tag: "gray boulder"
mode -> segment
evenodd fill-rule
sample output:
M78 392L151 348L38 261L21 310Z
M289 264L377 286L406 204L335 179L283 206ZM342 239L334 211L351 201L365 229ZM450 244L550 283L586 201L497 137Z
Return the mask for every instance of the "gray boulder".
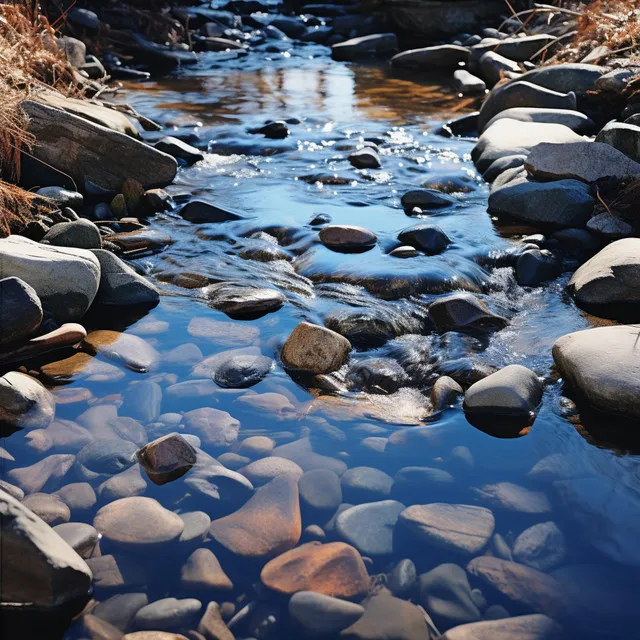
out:
M459 69L454 72L453 80L454 91L463 95L472 95L486 92L486 83L481 79L464 69Z
M14 429L45 429L52 421L55 415L55 400L53 396L40 382L29 376L20 372L10 371L0 378L0 426L7 426Z
M363 36L350 39L332 46L332 56L335 60L350 61L388 54L398 50L398 43L397 36L393 33L384 33Z
M493 51L513 61L522 62L530 60L533 57L544 47L557 39L552 35L542 34L523 37L511 37L500 40L492 38L488 38L484 41L472 47L472 51L474 59L478 59L488 51Z
M492 312L483 301L469 293L463 292L445 296L434 301L429 308L429 316L438 331L445 333L449 331L480 333L503 328L507 323L506 319Z
M494 51L488 51L480 57L477 66L477 70L483 79L491 86L497 84L501 79L509 74L521 74L521 69L518 63L505 57Z
M522 122L556 124L563 125L580 134L588 134L595 130L595 124L589 117L578 111L567 109L556 109L533 107L514 107L502 111L493 117L486 125L487 130L497 121L505 118Z
M97 226L91 221L84 219L74 220L74 221L59 223L52 226L42 239L42 243L56 246L87 249L98 249L102 247L102 242L100 232Z
M42 305L35 290L20 278L9 277L0 280L0 348L25 340L34 334L41 324L43 317Z
M410 68L421 70L445 69L456 70L460 65L460 63L468 63L470 56L470 50L464 47L455 45L438 45L434 46L404 51L395 55L391 59L392 64L397 67Z
M100 264L100 283L94 303L115 306L140 305L156 305L159 300L159 293L156 287L149 281L135 272L132 268L112 253L102 249L92 250L93 255L97 258Z
M608 144L617 149L636 162L640 162L640 126L625 123L615 122L610 122L600 131L596 137L596 142L600 142Z
M566 63L554 65L544 65L525 73L520 79L553 91L562 92L569 88L578 96L585 96L589 91L593 91L599 78L606 73L606 68L601 66L581 63Z
M0 531L2 539L2 588L0 592L0 604L5 605L23 605L49 609L88 596L93 575L87 564L65 541L37 516L4 491L0 490Z
M26 282L34 289L41 301L44 310L50 312L59 322L72 322L81 318L94 300L100 279L100 266L96 257L88 250L43 245L19 236L11 236L0 240L0 262L3 276L15 276Z

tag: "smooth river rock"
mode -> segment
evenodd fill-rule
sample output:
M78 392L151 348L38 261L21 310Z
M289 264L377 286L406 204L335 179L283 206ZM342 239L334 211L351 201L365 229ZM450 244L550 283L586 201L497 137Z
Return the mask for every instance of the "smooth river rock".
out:
M461 625L449 630L441 636L441 640L516 640L562 640L564 634L562 626L548 616L541 614L530 614L504 619L482 621Z
M137 458L154 484L161 485L174 480L186 474L196 462L196 450L181 434L172 433L152 441L137 451Z
M45 429L50 425L55 416L56 404L54 396L38 381L30 376L16 371L11 371L0 377L0 434L4 427L11 429Z
M0 328L2 329L0 337L0 349L13 343L19 343L33 335L39 327L43 318L43 309L35 289L18 277L8 277L0 280Z
M329 225L322 228L319 233L319 237L322 243L329 248L338 251L361 250L373 247L377 241L377 235L364 227L343 225Z
M364 613L364 609L361 605L311 591L302 591L293 595L289 602L289 611L290 615L304 631L308 636L321 636L334 635L357 621Z
M292 332L285 343L280 354L282 361L285 366L295 370L300 370L318 374L329 373L341 367L346 361L351 350L351 345L349 341L338 333L317 325L301 321Z

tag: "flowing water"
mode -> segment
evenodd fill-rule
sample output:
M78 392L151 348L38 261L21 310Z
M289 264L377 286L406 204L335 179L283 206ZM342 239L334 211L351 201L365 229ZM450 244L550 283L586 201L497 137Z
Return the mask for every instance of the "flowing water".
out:
M58 418L76 420L89 406L117 403L129 385L145 378L157 381L163 389L162 417L149 432L150 438L172 430L170 415L208 406L227 412L241 422L239 441L251 435L268 435L279 445L309 437L313 450L352 466L373 466L393 476L401 467L420 466L450 471L454 484L419 488L402 496L405 505L445 502L488 505L496 516L496 531L510 544L533 523L554 521L565 536L566 550L548 571L561 578L574 608L564 622L568 637L636 637L640 615L637 611L640 519L640 458L588 437L552 375L551 345L559 336L591 325L563 292L570 271L545 287L527 289L516 285L512 268L502 267L498 257L509 254L528 230L500 227L486 212L488 190L469 160L474 141L437 135L438 124L455 114L432 78L398 77L385 66L349 65L330 60L327 48L314 46L256 51L246 56L205 53L198 65L162 79L129 87L120 98L151 118L170 125L168 131L207 151L205 160L182 170L170 191L178 205L196 197L241 214L245 219L223 223L191 224L172 211L155 217L150 227L171 237L172 243L162 251L133 261L164 291L159 306L140 319L93 319L94 328L116 328L142 337L164 355L156 372L140 374L119 367L100 376L94 371L77 371L61 392L70 403L58 405ZM539 414L527 436L509 440L494 438L468 424L459 405L433 415L427 391L439 373L473 374L474 368L505 366L516 362L529 367L548 382ZM397 358L412 378L401 390L387 395L361 381L337 396L296 383L278 362L279 347L300 320L349 328L355 348L350 364L374 356ZM508 326L485 341L454 333L437 335L429 327L425 309L431 300L458 287L473 290L496 312L510 319ZM271 373L250 389L222 389L211 382L206 366L192 368L196 359L164 356L184 344L196 345L204 358L238 348L275 358ZM287 297L282 309L253 320L232 319L211 307L201 287L220 280L276 288ZM402 259L390 256L399 231L423 220L439 225L453 241L443 254ZM378 234L378 244L367 253L334 253L318 241L318 216L328 216L334 224L362 225ZM410 218L400 205L400 197L409 189L437 181L454 183L455 204L430 215ZM154 558L154 579L146 586L151 597L189 597L178 581L181 558ZM183 479L163 486L148 484L145 493L175 511L201 509L217 517L203 497L183 503ZM528 501L518 507L487 498L488 485L511 483L545 495L550 504L537 512ZM370 573L382 573L403 557L413 558L420 573L452 558L424 554L414 540L369 567ZM380 147L382 169L356 170L346 156L367 140ZM278 119L289 119L290 136L272 141L247 130ZM489 604L504 604L512 615L532 610L508 601L489 587L476 582ZM21 448L19 432L4 442L9 450ZM32 452L19 450L25 466L40 458ZM67 638L83 637L77 625L68 631ZM370 329L374 318L384 327L379 333ZM81 518L90 523L99 504ZM120 590L97 591L99 600ZM202 446L216 457L225 450ZM244 566L224 569L243 576ZM174 386L195 379L202 384Z

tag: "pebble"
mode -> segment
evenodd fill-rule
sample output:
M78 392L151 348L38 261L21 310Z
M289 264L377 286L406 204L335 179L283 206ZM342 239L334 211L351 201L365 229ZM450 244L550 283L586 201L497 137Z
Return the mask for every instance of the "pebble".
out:
M24 498L22 504L39 517L46 523L52 527L69 521L71 517L70 509L61 498L53 494L39 493L32 493Z
M395 597L406 597L410 595L414 588L417 582L417 571L415 565L412 560L405 558L396 564L387 577L387 587Z
M253 319L261 317L266 314L274 312L281 308L286 301L286 297L279 291L275 289L242 285L236 285L229 283L219 283L210 285L202 291L213 307L223 312L232 318L243 319Z
M319 239L327 247L336 251L357 251L370 249L377 243L377 237L374 233L363 227L344 225L327 225L322 228L319 233Z
M237 355L229 358L216 367L213 373L213 380L220 386L224 388L246 388L251 387L259 383L266 377L273 367L273 363L272 359L261 355Z
M351 350L351 345L349 341L338 333L317 325L301 321L292 332L283 346L280 356L284 365L295 370L301 370L319 374L329 373L341 367L346 361Z
M137 458L154 484L162 485L181 477L188 472L196 462L196 452L193 446L187 442L183 436L177 433L172 433L152 441L137 451Z
M88 558L92 556L99 542L100 537L96 529L92 526L86 523L78 522L64 522L55 526L51 523L49 523L57 534L83 558Z
M198 542L204 539L211 523L211 520L207 513L200 511L193 511L178 514L184 523L184 528L178 539L179 543L185 543Z
M240 422L234 418L227 412L210 407L205 407L184 413L183 420L188 431L195 432L201 439L204 445L215 447L228 447L232 445L236 442L240 426Z
M266 484L275 478L282 475L287 475L293 478L298 478L303 475L303 470L293 461L275 456L271 456L257 460L240 469L239 472L246 476L255 487L262 486Z
M409 258L418 256L419 254L418 250L411 246L407 245L403 245L395 248L391 251L390 251L389 255L394 257L401 258Z
M98 486L97 493L103 502L111 502L115 500L137 496L145 492L147 485L141 474L139 464L136 464L125 471L111 477Z
M202 609L202 604L199 600L192 598L178 599L171 597L161 599L144 606L135 615L132 622L134 628L164 631L178 629L188 626L189 622L193 621Z
M452 242L440 227L427 224L420 224L405 229L400 232L397 237L400 242L414 247L422 251L428 255L435 255L443 252Z
M250 436L242 441L237 451L237 455L242 456L246 456L249 458L261 458L271 454L272 451L276 445L276 443L273 439L266 436Z
M340 477L332 469L315 469L306 472L300 477L299 482L300 503L303 521L323 524L329 520L341 503L343 497Z
M364 613L364 609L361 605L311 591L301 591L293 595L289 602L289 613L308 636L323 636L336 634L357 621Z
M44 244L49 244L54 246L87 249L100 249L102 245L102 241L100 232L97 226L91 221L84 219L80 219L68 222L63 222L53 225L40 241Z
M220 564L213 552L205 548L201 548L195 550L187 559L181 569L180 578L181 587L187 590L196 590L211 589L224 591L233 590L233 584L222 568Z

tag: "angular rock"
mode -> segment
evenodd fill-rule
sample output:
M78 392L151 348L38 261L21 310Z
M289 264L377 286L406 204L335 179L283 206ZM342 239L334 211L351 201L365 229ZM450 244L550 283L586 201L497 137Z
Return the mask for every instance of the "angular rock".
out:
M397 36L393 33L382 33L357 37L332 45L332 58L336 60L345 61L353 61L378 56L385 55L394 52L398 49L398 41Z
M196 462L196 452L193 446L187 442L183 436L177 433L172 433L152 441L137 452L137 458L154 484L161 485L174 480L184 475Z
M21 342L34 334L41 324L43 317L42 305L35 290L28 284L19 278L15 277L8 277L0 280L0 330L0 347Z
M483 301L468 293L456 293L437 299L429 307L429 315L437 330L443 333L451 331L484 333L489 331L503 329L507 324L507 320L490 311Z
M608 144L621 152L636 162L640 162L640 127L632 124L622 123L613 121L608 123L597 135L595 141Z
M394 66L429 71L435 69L447 69L454 70L459 67L462 63L467 63L470 56L470 50L464 47L455 45L440 45L436 46L404 51L393 56L390 60Z
M334 635L356 622L364 613L364 608L360 605L311 591L302 591L295 594L289 601L289 613L308 636L319 636Z
M323 327L305 322L300 322L293 331L283 346L280 356L284 365L292 369L306 371L314 373L329 373L341 367L346 361L351 350L351 345L348 340L339 334Z
M495 521L493 514L489 509L468 505L456 505L440 503L410 506L400 514L399 522L422 541L431 546L456 553L472 556L481 552L487 545L494 531Z
M54 396L39 382L30 376L19 372L11 371L0 377L0 428L19 429L46 429L55 417L56 403Z
M319 237L322 243L329 248L340 251L361 250L373 247L377 241L377 237L374 233L363 227L343 225L329 225L324 227L320 230Z
M180 160L184 161L188 166L204 159L204 154L196 148L177 138L170 136L166 136L155 143L154 147L160 151Z

